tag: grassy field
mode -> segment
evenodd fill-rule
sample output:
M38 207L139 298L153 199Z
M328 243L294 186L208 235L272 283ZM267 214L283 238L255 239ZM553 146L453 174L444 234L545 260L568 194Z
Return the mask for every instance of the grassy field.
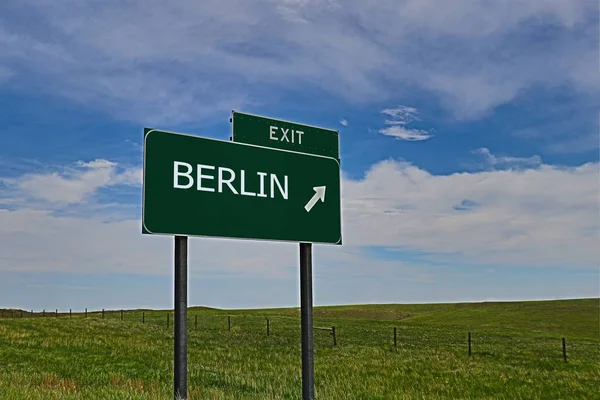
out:
M338 306L315 308L315 327L336 327L337 347L328 331L315 330L315 388L318 399L600 399L600 316L599 299L509 303ZM0 323L0 399L172 399L173 340L172 311L137 310L124 312L122 321L119 311L107 312L103 320L100 313L74 314L45 315L14 312L4 310ZM301 399L299 310L295 309L245 310L219 310L203 308L189 308L188 399ZM566 337L568 364L563 361L561 337ZM467 356L467 331L472 333L472 356ZM266 317L270 322L270 336L266 336ZM397 328L397 347L393 341L393 327ZM167 329L167 316L170 312L170 325ZM228 330L228 314L232 325Z

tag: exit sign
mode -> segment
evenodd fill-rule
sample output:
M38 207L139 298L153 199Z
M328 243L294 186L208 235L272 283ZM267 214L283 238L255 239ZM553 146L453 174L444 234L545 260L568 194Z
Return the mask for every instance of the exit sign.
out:
M339 132L335 130L259 116L233 111L232 116L232 141L240 143L250 144L310 154L332 157L339 160Z

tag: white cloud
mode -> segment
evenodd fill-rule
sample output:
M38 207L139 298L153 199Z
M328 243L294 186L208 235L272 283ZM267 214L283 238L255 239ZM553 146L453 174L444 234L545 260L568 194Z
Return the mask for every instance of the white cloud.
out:
M0 209L0 272L46 272L119 274L172 275L173 238L169 236L155 236L141 235L141 222L134 220L104 222L96 218L82 218L55 216L47 211L38 211L26 209L10 211ZM236 278L261 276L270 279L297 279L298 269L298 244L257 241L202 238L189 238L190 276L235 274ZM368 258L363 251L355 246L319 246L313 251L319 260L318 265L326 267L315 269L315 276L327 275L335 270L347 277L366 275L381 276L408 281L427 282L432 279L427 273L406 263Z
M574 168L563 168L544 165L524 170L498 170L437 176L406 163L390 160L374 165L361 180L344 179L342 183L344 246L318 246L320 274L338 272L355 276L363 275L426 282L436 279L423 265L379 258L369 250L369 246L383 246L392 251L407 251L425 253L424 260L432 264L483 265L496 271L502 268L528 266L597 269L600 263L600 226L598 221L600 185L598 180L599 164L587 164ZM172 238L141 236L140 220L128 218L119 220L103 217L54 215L50 210L33 210L17 202L11 210L0 210L0 264L3 270L24 271L103 272L153 274L170 274ZM297 244L208 239L193 239L189 255L202 254L202 263L193 269L200 273L232 272L240 275L255 274L284 279L297 279ZM79 200L94 193L90 185L74 191L77 195L66 196L59 200ZM115 168L107 162L97 161L88 164L104 169ZM60 182L54 175L39 175L39 181ZM91 180L106 184L107 178ZM47 196L48 202L57 200L54 196ZM62 190L72 191L70 185Z
M75 163L75 167L67 167L64 172L38 173L26 174L17 178L6 178L0 179L13 193L17 197L21 196L35 200L39 200L58 205L66 205L84 202L100 188L121 184L126 185L141 185L141 168L128 168L121 170L117 169L117 164L106 160L99 159L88 162L79 161Z
M392 118L386 120L384 123L390 126L380 129L379 132L384 135L394 137L397 139L412 141L419 141L426 140L434 136L428 131L419 129L407 128L406 125L418 119L419 121L417 109L401 105L395 108L388 108L381 111L382 114L387 115Z
M412 141L420 141L429 139L432 135L426 131L417 129L409 129L402 126L392 126L380 129L379 132L384 135L394 137L397 139Z
M600 186L598 179L599 165L592 163L573 168L564 168L545 165L524 170L500 170L435 176L410 164L388 161L376 165L359 181L345 181L343 186L345 243L356 245L381 245L437 254L433 259L440 261L476 264L490 264L597 268L600 263L600 251L597 245L600 235L600 226L598 221Z
M268 87L318 87L352 102L387 101L413 85L432 91L459 118L475 117L514 98L519 92L535 85L569 85L582 92L596 94L600 85L597 73L597 5L586 0L546 0L489 2L484 0L459 0L447 3L431 0L381 0L376 5L358 0L336 1L202 1L161 2L157 1L53 2L25 0L11 8L11 14L0 17L0 66L18 68L20 74L12 80L24 86L82 101L122 118L148 122L163 121L183 122L275 100ZM551 27L553 32L559 32L548 46L538 46L539 38L531 34L530 23ZM158 21L169 30L150 30L147 26Z
M395 108L388 108L381 110L382 114L390 116L393 120L388 120L385 122L390 124L397 123L406 124L416 120L419 120L418 116L418 112L417 108L400 105Z
M96 169L107 169L105 168L111 169L116 165L115 163L107 160L101 159L97 159L92 161L86 162L80 160L75 163L78 167Z
M346 127L347 125L348 127L348 121L345 119L341 119L340 122L340 124Z
M484 163L488 166L494 168L519 168L536 167L542 165L542 159L537 155L529 157L496 156L487 148L480 148L473 151L474 153L482 155L484 159Z

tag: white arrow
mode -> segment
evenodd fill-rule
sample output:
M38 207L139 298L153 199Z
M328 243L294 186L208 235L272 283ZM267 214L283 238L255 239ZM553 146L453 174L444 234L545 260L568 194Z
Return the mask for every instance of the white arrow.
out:
M315 192L313 196L305 206L306 211L310 213L311 210L317 202L319 200L323 201L324 203L326 186L321 186L317 187L312 187Z

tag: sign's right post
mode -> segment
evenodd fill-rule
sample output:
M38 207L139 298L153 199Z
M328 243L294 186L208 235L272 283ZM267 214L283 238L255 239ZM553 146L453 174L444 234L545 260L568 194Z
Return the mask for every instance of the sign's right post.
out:
M300 251L300 281L301 325L302 370L302 388L303 400L314 400L314 353L313 330L313 302L312 279L312 243L300 243L299 247Z

